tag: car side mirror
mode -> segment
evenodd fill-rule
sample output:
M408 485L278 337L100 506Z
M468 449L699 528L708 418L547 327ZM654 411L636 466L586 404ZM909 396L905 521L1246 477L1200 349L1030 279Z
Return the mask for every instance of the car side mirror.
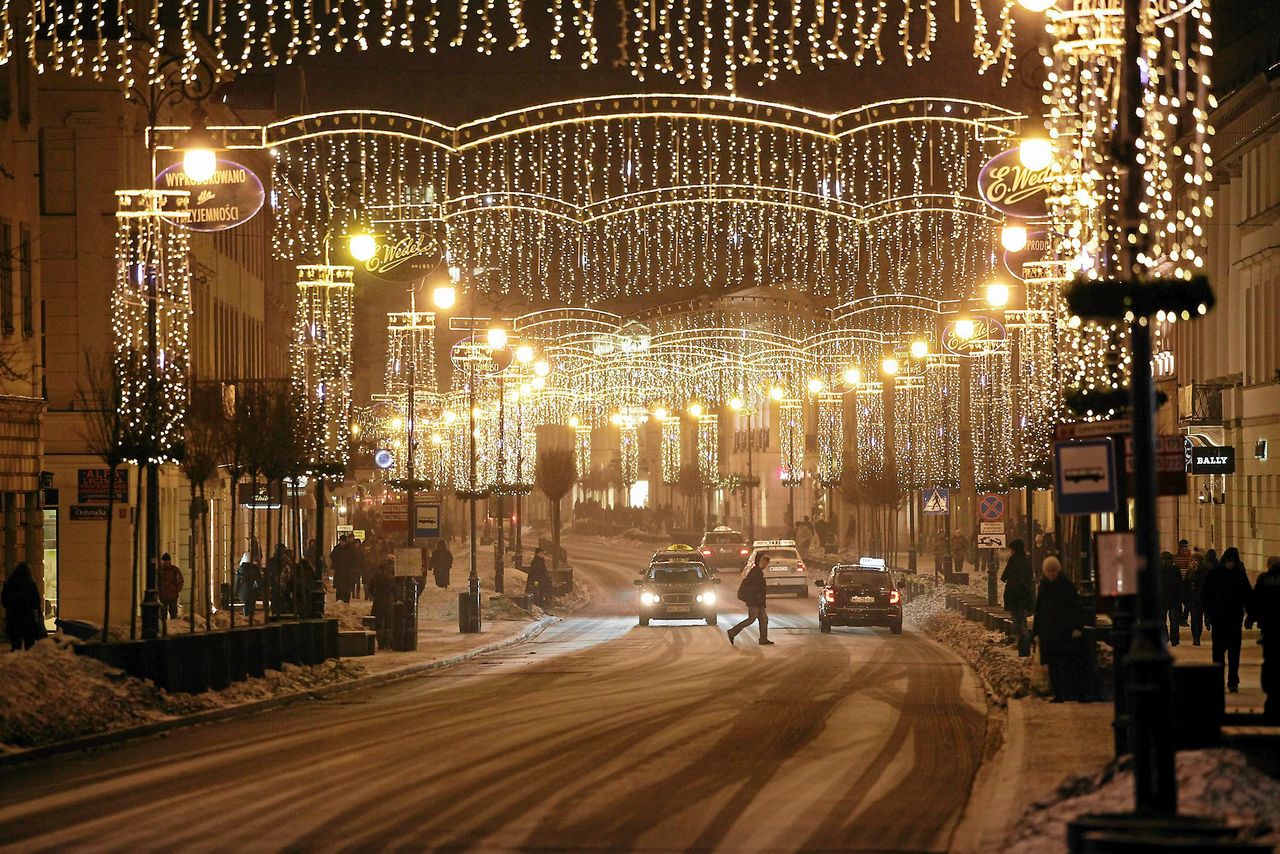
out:
M813 583L815 587L821 588L826 586L826 579L816 579Z
M645 579L641 578L643 579L635 579L633 583L638 586L643 584Z

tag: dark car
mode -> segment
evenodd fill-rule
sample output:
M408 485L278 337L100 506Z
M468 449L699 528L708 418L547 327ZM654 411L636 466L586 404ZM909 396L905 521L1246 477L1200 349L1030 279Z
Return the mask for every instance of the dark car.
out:
M706 558L699 550L687 544L681 543L674 543L654 553L650 562L650 567L661 564L680 563L699 563L706 567L708 566ZM645 575L649 570L642 570L640 574Z
M833 567L826 579L819 579L813 583L823 589L818 605L818 618L821 632L829 633L832 626L873 626L888 627L894 635L902 634L903 622L901 596L891 573L880 559L864 558L857 564L839 564Z
M635 582L640 589L638 595L639 625L647 626L651 620L704 620L709 625L715 625L717 616L717 595L714 587L720 583L703 564L696 562L663 562L652 565L644 577Z
M744 536L739 532L725 526L719 526L713 530L705 532L699 550L708 565L716 569L732 568L736 570L741 570L750 552L749 546Z

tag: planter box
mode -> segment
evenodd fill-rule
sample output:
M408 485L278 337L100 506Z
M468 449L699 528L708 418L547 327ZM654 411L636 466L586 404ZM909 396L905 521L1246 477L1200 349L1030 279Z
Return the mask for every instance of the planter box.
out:
M207 655L207 643L203 635L174 635L165 641L167 647L165 657L166 690L172 693L200 693L208 689L209 685Z
M236 628L227 631L228 657L228 682L244 681L249 674L249 658L252 653L256 652L259 669L261 665L261 644L251 644L251 631L246 628Z
M263 661L265 669L280 670L285 660L284 655L284 647L283 630L281 624L269 624L261 627L263 639Z
M375 654L376 648L376 633L360 630L353 631L343 631L338 633L338 649L339 657L361 657Z
M231 681L231 644L229 631L206 632L203 636L206 640L208 687L214 690L220 690L227 687Z
M337 618L326 618L321 620L324 625L323 633L324 639L324 659L330 659L339 657L338 647L339 641L339 622Z
M282 640L282 659L284 663L299 664L307 663L306 647L307 643L306 629L300 622L286 622L276 623L271 627L280 629Z

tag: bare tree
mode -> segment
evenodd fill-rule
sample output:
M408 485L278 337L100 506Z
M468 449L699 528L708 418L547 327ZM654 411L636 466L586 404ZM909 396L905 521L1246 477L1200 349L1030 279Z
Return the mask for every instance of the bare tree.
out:
M189 485L189 529L188 560L191 576L189 619L191 631L195 631L195 615L197 607L196 591L200 577L197 560L197 545L207 524L208 505L205 486L216 476L219 461L225 449L225 429L220 385L213 386L193 384L191 402L185 419L182 443L175 453ZM206 631L211 617L211 597L205 595ZM204 578L206 588L211 582L210 568L206 559Z
M117 364L108 359L94 359L86 354L86 374L89 386L81 391L81 397L88 403L86 439L90 449L96 456L101 457L109 472L107 503L102 641L107 641L110 615L113 528L116 474L128 459L134 443L130 431L130 422L123 412L122 385Z
M551 501L552 525L552 568L558 571L561 551L560 546L561 522L561 501L572 489L577 480L576 456L573 449L561 448L551 448L540 453L536 462L535 479L538 489Z

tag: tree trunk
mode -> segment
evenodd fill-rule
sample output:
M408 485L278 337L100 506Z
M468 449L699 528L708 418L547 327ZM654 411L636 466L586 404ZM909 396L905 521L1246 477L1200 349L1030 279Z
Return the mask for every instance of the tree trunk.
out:
M236 576L239 562L237 553L238 549L238 494L239 473L231 475L230 488L229 548L228 557L229 565L228 580L230 596L229 601L224 602L230 613L230 624L233 629L235 625Z
M139 547L139 540L142 526L143 494L142 476L143 466L139 463L136 491L136 498L133 525L133 536L131 562L131 599L130 636L131 640L137 640L137 623L139 590L138 569Z
M254 545L256 541L256 529L257 509L253 502L253 498L256 494L256 484L257 476L255 472L250 478L251 494L249 529L249 543L248 552L251 564L254 564ZM256 605L250 609L249 625L253 625L257 610ZM250 585L249 596L256 597L257 593Z
M189 604L189 626L191 634L195 634L196 595L198 575L196 553L197 545L199 514L196 502L196 485L193 480L189 480L189 527L188 564L191 576L190 581Z
M553 571L559 569L560 545L560 532L561 524L560 517L561 513L560 508L561 500L552 501L551 511L552 515L553 536L552 565Z
M115 476L119 466L113 465L109 469L110 475L108 494L108 516L106 522L106 542L104 563L105 567L103 624L102 629L102 641L106 642L108 638L108 630L110 619L110 605L112 556L111 552L114 510Z
M204 599L206 622L206 631L211 631L213 590L212 573L212 538L208 535L209 527L209 503L207 497L206 485L202 483L199 490L201 499L201 533L203 548L201 552L205 580Z

